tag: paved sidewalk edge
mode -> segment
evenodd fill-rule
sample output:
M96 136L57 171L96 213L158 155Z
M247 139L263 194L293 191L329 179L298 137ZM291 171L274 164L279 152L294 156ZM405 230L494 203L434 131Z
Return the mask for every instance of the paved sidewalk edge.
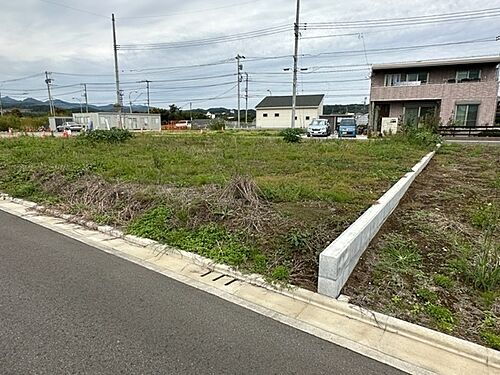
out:
M215 263L207 258L160 244L155 241L128 235L112 227L102 226L24 200L0 194L0 209L85 243L87 239L72 235L67 231L44 224L40 212L48 214L93 230L147 250L156 255L166 254L180 258L194 265L232 277L243 282L289 298L293 301L300 301L306 304L363 324L366 328L395 334L428 346L430 350L435 349L443 350L465 360L474 362L484 368L483 374L492 374L500 369L500 355L497 351L410 323L337 300L297 287L279 288L266 282L260 275L244 274L227 266ZM167 272L162 267L106 246L90 245L136 263L203 290L299 329L405 371L415 374L423 374L436 373L431 363L424 366L400 359L396 354L361 344L321 328L280 313L230 294L202 284L197 281L175 273ZM14 203L23 207L24 212L6 207L1 204L2 201Z

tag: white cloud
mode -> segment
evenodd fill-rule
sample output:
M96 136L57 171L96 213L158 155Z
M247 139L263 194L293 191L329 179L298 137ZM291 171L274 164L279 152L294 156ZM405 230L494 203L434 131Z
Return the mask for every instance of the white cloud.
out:
M155 74L132 74L131 70L200 64L234 57L238 53L251 57L290 55L293 50L293 36L291 27L294 20L295 0L270 0L240 1L239 7L236 0L201 1L145 0L134 2L119 0L98 1L56 0L21 0L5 2L0 13L0 81L46 71L84 74L76 76L53 74L57 86L77 86L53 88L57 96L69 101L81 82L98 83L113 83L113 57L110 19L51 4L55 2L109 17L113 11L117 15L118 44L151 43L165 43L230 35L280 25L290 25L290 32L265 37L204 46L153 51L120 51L120 65L124 90L138 89L142 85L136 82L144 79L163 80L232 74L236 71L235 63L205 67L160 72ZM500 7L500 1L455 0L402 2L398 0L362 0L354 1L306 0L302 2L301 22L353 21L371 19L387 19ZM495 36L498 17L473 21L379 29L340 30L302 31L304 37L362 32L368 50L398 46L438 43ZM366 70L323 74L303 74L299 82L299 92L324 92L328 94L327 103L361 102L368 91L368 81L331 83L340 80L355 80L366 76ZM229 90L236 76L197 81L152 83L152 99L155 104L165 106L171 103L184 104L191 99L215 97ZM354 35L334 38L305 39L301 41L301 53L314 55L349 50L358 50L356 55L332 55L301 59L301 67L361 64L365 62L362 40ZM291 90L290 74L265 75L261 73L283 73L282 69L292 66L291 58L244 63L245 69L251 73L251 106L270 89L276 94L288 94ZM500 44L490 43L465 45L368 54L369 63L469 55L499 54ZM44 77L3 84L3 95L14 95L31 89L30 96L44 99ZM114 86L89 85L91 102L109 103L114 101ZM236 107L236 99L223 97L236 94L234 90L216 101L194 102L194 106L208 107L216 105ZM220 84L221 86L179 89L179 87ZM164 15L161 17L135 18L149 15Z

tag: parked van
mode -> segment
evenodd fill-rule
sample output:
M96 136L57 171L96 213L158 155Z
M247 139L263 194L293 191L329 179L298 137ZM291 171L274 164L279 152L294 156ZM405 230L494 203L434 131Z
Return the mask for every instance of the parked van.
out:
M339 126L338 133L339 138L346 137L351 137L356 138L357 132L357 124L355 119L344 119L340 122Z

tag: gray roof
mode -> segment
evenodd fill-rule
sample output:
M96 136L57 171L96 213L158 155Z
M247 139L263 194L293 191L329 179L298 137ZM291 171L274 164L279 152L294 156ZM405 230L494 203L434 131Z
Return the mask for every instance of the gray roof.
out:
M410 62L389 63L379 64L375 64L372 66L372 70L380 70L404 68L432 67L441 66L459 65L478 64L484 64L488 63L495 64L500 64L500 56L490 56L488 57L458 58L446 59L441 59L425 60Z
M255 108L292 108L292 96L266 96ZM296 107L319 107L323 100L325 95L321 94L316 95L297 95Z

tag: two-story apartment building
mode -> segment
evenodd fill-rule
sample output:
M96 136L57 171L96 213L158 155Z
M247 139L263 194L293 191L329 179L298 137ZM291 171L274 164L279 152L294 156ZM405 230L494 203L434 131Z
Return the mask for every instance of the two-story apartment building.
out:
M500 62L500 56L490 57L423 61L406 63L380 64L372 66L372 74L370 104L370 125L373 130L381 132L382 123L388 120L397 121L399 125L411 122L418 123L421 118L431 114L439 116L442 125L469 126L494 126L498 99L499 84L498 79L498 66Z

